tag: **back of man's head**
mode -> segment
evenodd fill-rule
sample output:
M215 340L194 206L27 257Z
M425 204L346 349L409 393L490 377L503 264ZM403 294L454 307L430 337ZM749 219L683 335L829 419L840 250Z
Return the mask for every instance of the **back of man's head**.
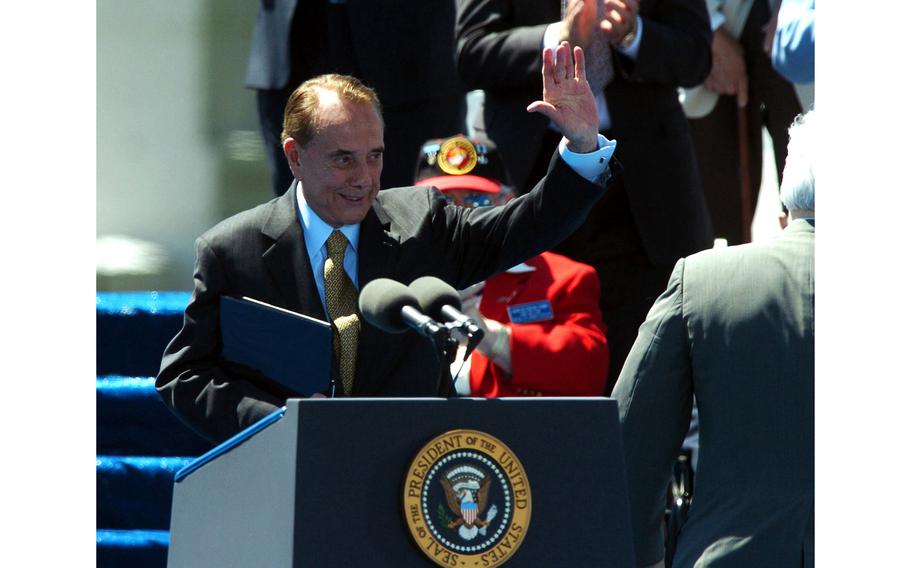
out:
M794 218L805 217L814 217L814 195L815 181L814 168L817 145L817 125L816 112L812 110L802 115L798 115L789 129L790 140L788 146L788 153L780 190L780 199Z
M306 145L318 131L320 93L328 92L335 93L341 101L373 105L381 122L382 116L381 104L375 91L353 76L336 74L325 74L309 79L298 86L290 96L285 108L281 141L292 138L302 145Z

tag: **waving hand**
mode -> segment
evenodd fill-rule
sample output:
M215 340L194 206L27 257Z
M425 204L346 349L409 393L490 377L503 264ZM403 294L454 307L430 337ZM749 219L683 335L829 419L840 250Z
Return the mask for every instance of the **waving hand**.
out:
M542 69L543 81L542 100L535 101L526 108L530 112L539 112L549 118L569 141L569 149L575 152L585 153L597 150L598 118L595 99L586 78L583 48L576 46L571 54L568 42L564 41L556 48L555 59L552 50L544 48ZM571 60L574 53L574 66Z

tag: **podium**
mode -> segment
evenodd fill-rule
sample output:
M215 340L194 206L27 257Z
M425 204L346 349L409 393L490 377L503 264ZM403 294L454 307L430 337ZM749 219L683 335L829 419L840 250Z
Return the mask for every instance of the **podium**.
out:
M380 398L290 399L286 406L188 465L175 477L168 568L209 566L230 567L308 567L359 566L429 567L443 565L469 568L505 565L519 567L634 567L634 555L616 401L602 397L566 398L448 399L386 399ZM409 501L426 505L422 518L415 504L405 510ZM476 467L459 459L480 459Z

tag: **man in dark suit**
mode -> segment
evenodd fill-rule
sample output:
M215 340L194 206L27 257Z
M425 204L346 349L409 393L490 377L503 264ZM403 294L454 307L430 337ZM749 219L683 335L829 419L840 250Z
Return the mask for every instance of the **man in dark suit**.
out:
M274 196L282 195L294 179L285 160L280 136L285 105L291 92L306 79L327 73L349 74L357 77L377 92L384 106L386 152L382 180L382 187L410 186L415 156L424 140L463 130L464 90L456 76L453 60L453 33L454 9L451 2L428 2L424 0L398 0L392 9L388 3L374 0L260 0L245 78L246 86L257 90L257 104L268 164L272 175Z
M619 403L636 554L640 566L648 566L664 558L663 518L672 464L688 427L694 393L700 419L700 455L693 499L687 522L678 536L672 567L747 566L801 567L814 565L814 428L814 186L813 157L817 142L812 113L794 123L780 196L790 213L790 223L779 237L771 241L703 252L678 261L668 287L649 313L612 393Z
M447 205L445 199L432 187L379 191L383 149L383 125L377 95L351 76L327 75L308 80L291 95L285 118L284 152L297 181L283 196L223 221L198 239L195 290L185 313L184 326L165 351L156 385L164 401L189 425L211 440L222 440L272 412L293 394L271 387L253 370L239 368L220 356L219 297L223 295L246 296L332 322L337 344L333 371L349 396L433 396L449 394L449 389L439 390L440 369L430 345L413 332L392 336L360 322L356 307L344 314L333 313L343 291L383 276L407 283L422 275L434 275L461 289L516 264L554 245L580 225L592 205L604 194L614 143L597 134L595 100L584 78L583 53L576 47L577 66L572 66L569 44L544 59L544 97L528 109L546 114L566 136L546 178L532 192L501 207L473 209ZM340 256L331 250L338 239L343 243ZM355 346L347 342L353 329ZM343 265L344 276L333 270Z
M485 90L484 122L487 135L497 144L520 191L527 189L541 177L546 159L559 139L544 117L526 114L523 109L534 97L542 47L565 36L585 47L590 80L593 65L600 69L602 89L599 110L601 131L618 141L617 156L624 166L624 176L594 209L583 227L554 251L595 267L602 283L601 304L611 349L611 370L607 388L608 393L648 309L665 286L674 262L679 258L711 246L713 239L685 117L678 101L677 86L693 86L703 81L710 69L710 29L704 3L687 0L643 0L606 0L602 13L592 13L600 3L571 1L562 20L559 0L458 0L456 13L457 71L468 88Z

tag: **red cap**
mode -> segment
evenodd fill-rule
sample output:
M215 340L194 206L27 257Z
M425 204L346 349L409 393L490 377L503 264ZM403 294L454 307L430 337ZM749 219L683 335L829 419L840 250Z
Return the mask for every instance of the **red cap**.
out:
M434 186L441 191L454 190L464 190L495 194L500 192L500 184L492 180L483 177L472 175L464 175L458 176L444 175L418 180L418 185L429 185Z
M419 156L415 178L420 185L432 185L442 191L461 190L494 194L501 193L503 185L510 186L510 179L496 147L492 142L478 138L468 138L461 134L444 139L428 140L423 146Z

